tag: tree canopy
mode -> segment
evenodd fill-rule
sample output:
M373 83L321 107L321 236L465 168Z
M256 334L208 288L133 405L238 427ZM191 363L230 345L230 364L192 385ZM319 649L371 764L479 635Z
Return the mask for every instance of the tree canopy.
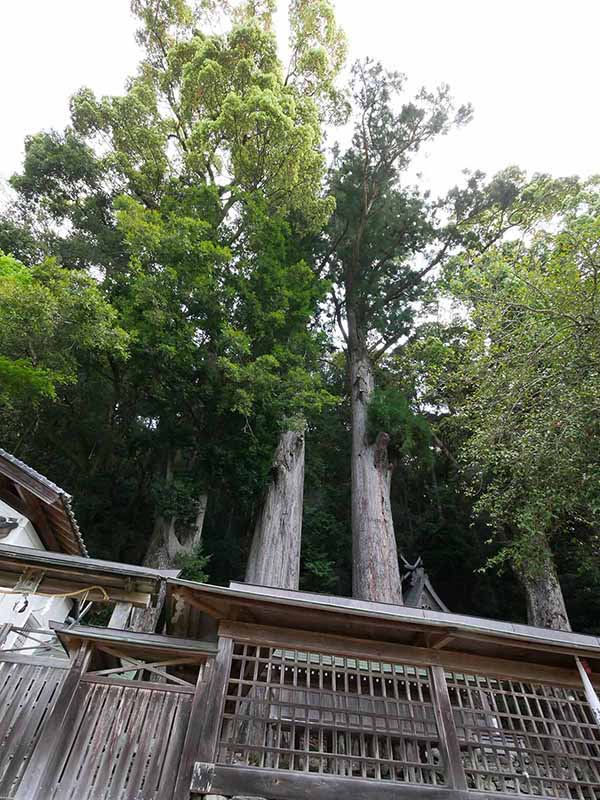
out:
M11 200L0 212L0 436L4 445L70 491L92 554L117 560L181 563L188 576L220 582L243 577L265 490L273 478L273 455L288 432L302 430L306 451L301 579L303 588L400 602L403 563L422 555L433 582L451 609L553 625L597 630L599 529L598 383L600 206L598 181L527 174L512 166L491 177L474 171L443 197L434 198L413 170L415 156L473 116L471 106L455 102L448 86L407 93L407 78L370 59L347 66L347 44L330 0L292 0L287 4L288 43L276 40L276 0L132 0L142 59L120 95L100 97L84 86L72 98L66 130L34 132L26 139L24 162L11 180ZM331 144L348 121L354 134L346 148Z

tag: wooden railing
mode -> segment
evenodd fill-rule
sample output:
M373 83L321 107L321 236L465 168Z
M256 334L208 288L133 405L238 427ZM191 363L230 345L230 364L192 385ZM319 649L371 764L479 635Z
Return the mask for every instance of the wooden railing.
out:
M225 622L220 627L218 645L157 635L76 626L59 630L60 645L69 649L69 658L0 649L0 797L27 800L34 798L93 800L109 797L113 800L189 800L191 794L249 795L276 800L295 800L312 796L317 800L364 800L401 797L434 800L478 800L522 797L579 800L600 800L600 736L575 671L519 662L300 631Z
M98 800L109 796L113 800L153 800L173 798L191 711L197 691L204 686L206 665L215 654L198 644L169 639L162 636L96 629L93 640L81 640L71 647L70 658L54 658L25 651L21 646L0 650L0 798L69 800ZM9 626L3 626L4 645L16 631ZM118 666L102 667L108 657ZM186 775L188 790L183 796L189 797L190 774ZM68 630L67 642L70 646L72 628Z
M245 794L288 800L313 794L321 800L344 795L348 798L414 797L532 797L600 800L600 734L575 673L497 659L495 674L488 659L318 635L226 623L221 629L222 668L212 677L222 692L220 723L214 730L212 743L204 739L194 770L192 788L197 794Z

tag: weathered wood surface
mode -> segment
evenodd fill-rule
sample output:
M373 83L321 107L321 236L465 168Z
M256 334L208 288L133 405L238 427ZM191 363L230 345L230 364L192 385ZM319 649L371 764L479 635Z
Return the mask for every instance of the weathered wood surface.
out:
M172 797L192 701L192 694L156 685L152 688L99 682L84 681L78 687L76 699L78 713L69 729L63 729L63 737L53 777L45 789L48 800L93 800L106 797L116 800L161 800Z
M508 648L512 649L516 658L525 658L524 651L531 651L530 660L540 663L558 663L556 655L565 655L562 666L571 665L574 653L589 659L600 659L600 637L564 631L550 630L520 624L470 616L346 598L277 589L243 588L238 584L230 589L174 579L168 581L171 595L179 594L217 618L261 623L272 626L341 633L351 636L377 639L408 644L414 643L414 633L452 633L455 638L453 649L472 653L476 642L477 654L504 656Z
M231 637L240 642L258 642L266 645L287 647L293 649L301 648L314 649L334 654L342 651L357 657L406 661L423 666L440 666L450 669L476 670L501 677L516 678L522 680L538 680L565 686L581 686L581 681L576 668L567 669L531 662L510 660L510 650L506 651L507 658L493 658L431 648L399 645L385 642L360 639L332 634L315 633L296 629L286 629L226 621L221 624L219 630L222 635ZM600 676L591 675L593 681L600 690Z
M300 557L303 503L305 442L303 431L286 431L281 434L271 469L271 480L264 496L260 513L257 520L246 570L246 580L250 583L273 587L297 589L299 585Z
M60 640L67 644L81 642L94 642L100 645L104 644L109 645L114 644L134 654L138 652L150 655L156 653L197 655L199 659L205 656L215 656L217 651L216 644L187 639L182 639L165 635L81 625L67 625L60 623L50 623L50 628L56 632Z
M516 795L500 792L463 791L447 788L427 786L402 785L350 778L304 774L286 774L276 770L266 770L247 767L233 767L198 762L195 766L191 789L194 798L206 794L228 796L260 797L269 800L356 800L515 800ZM536 800L546 800L549 795L540 795Z
M158 593L162 581L168 576L173 577L178 571L161 571L150 568L105 561L79 556L33 549L7 544L0 544L0 578L5 586L11 586L23 571L29 567L43 570L44 576L40 589L44 592L58 593L76 590L92 586L102 586L113 601L133 602L136 606L144 606L148 603L149 597ZM91 597L100 601L105 601L105 595L97 589L91 592Z
M32 662L31 656L28 663L0 661L0 797L14 798L38 740L44 722L50 714L57 696L59 687L65 673L63 669Z

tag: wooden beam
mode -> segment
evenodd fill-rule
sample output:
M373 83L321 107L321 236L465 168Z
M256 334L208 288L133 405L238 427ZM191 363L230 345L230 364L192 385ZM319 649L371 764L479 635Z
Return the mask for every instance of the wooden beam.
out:
M464 653L380 642L336 635L231 622L221 622L218 635L230 636L236 641L334 654L352 655L358 657L424 666L435 665L464 672L488 674L503 678L537 681L579 688L582 682L576 669L572 670L533 663L481 656ZM600 676L593 676L594 681L600 688Z
M216 758L217 753L227 686L230 672L233 648L233 640L228 637L220 636L218 643L218 653L213 666L210 684L210 693L207 708L211 710L206 714L204 722L199 750L197 751L196 760L213 762Z
M68 644L72 642L93 642L102 645L118 645L121 650L126 653L144 652L146 653L157 652L178 654L195 655L199 658L215 656L217 652L216 644L188 639L184 639L158 634L151 634L129 631L80 625L67 625L51 622L49 627L55 631L60 640Z
M138 607L146 607L150 600L150 595L146 593L124 591L119 588L109 586L103 587L101 582L93 584L89 579L79 582L55 578L45 573L36 593L42 596L59 596L83 589L89 589L88 600L101 603L128 602ZM0 570L0 586L15 590L20 579L22 573ZM77 595L81 599L83 592Z
M437 634L431 634L426 637L426 646L435 650L442 649L448 644L456 638L456 631L448 631Z
M115 629L126 629L131 613L133 607L133 603L117 602L114 607L108 623L108 628Z
M467 791L467 782L465 772L462 763L461 751L443 667L433 666L430 671L433 693L433 704L437 722L443 761L447 766L447 775L451 788Z
M321 800L387 800L483 800L515 800L516 796L502 793L486 793L425 785L419 785L389 781L379 781L350 777L342 777L308 773L297 773L281 770L270 770L251 767L225 766L213 763L197 762L192 776L191 795L213 795L234 796L239 795L266 798L270 800L305 800L312 797Z
M212 658L199 673L191 709L186 733L179 763L175 789L173 797L179 800L188 798L194 765L200 750L204 723L207 713L213 671L215 662Z
M43 482L37 479L26 471L14 464L3 456L0 455L0 473L8 478L18 485L25 488L39 498L50 503L54 502L60 497L59 493Z

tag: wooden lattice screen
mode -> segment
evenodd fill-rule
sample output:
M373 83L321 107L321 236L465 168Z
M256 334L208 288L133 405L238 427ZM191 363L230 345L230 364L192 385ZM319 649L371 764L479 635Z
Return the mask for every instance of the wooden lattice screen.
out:
M114 800L161 800L172 796L193 697L193 688L119 680L100 679L83 681L78 687L76 699L79 711L75 725L61 744L62 760L47 800L81 800L85 798L110 798Z
M600 733L581 690L470 674L448 673L446 678L469 788L482 791L585 800L600 800Z
M36 663L0 661L0 797L10 798L14 797L38 740L44 721L51 711L68 663L56 660L55 664L41 659Z
M291 771L443 786L447 783L447 768L442 759L437 722L432 702L429 670L421 667L248 644L235 643L225 703L218 759L219 763Z

